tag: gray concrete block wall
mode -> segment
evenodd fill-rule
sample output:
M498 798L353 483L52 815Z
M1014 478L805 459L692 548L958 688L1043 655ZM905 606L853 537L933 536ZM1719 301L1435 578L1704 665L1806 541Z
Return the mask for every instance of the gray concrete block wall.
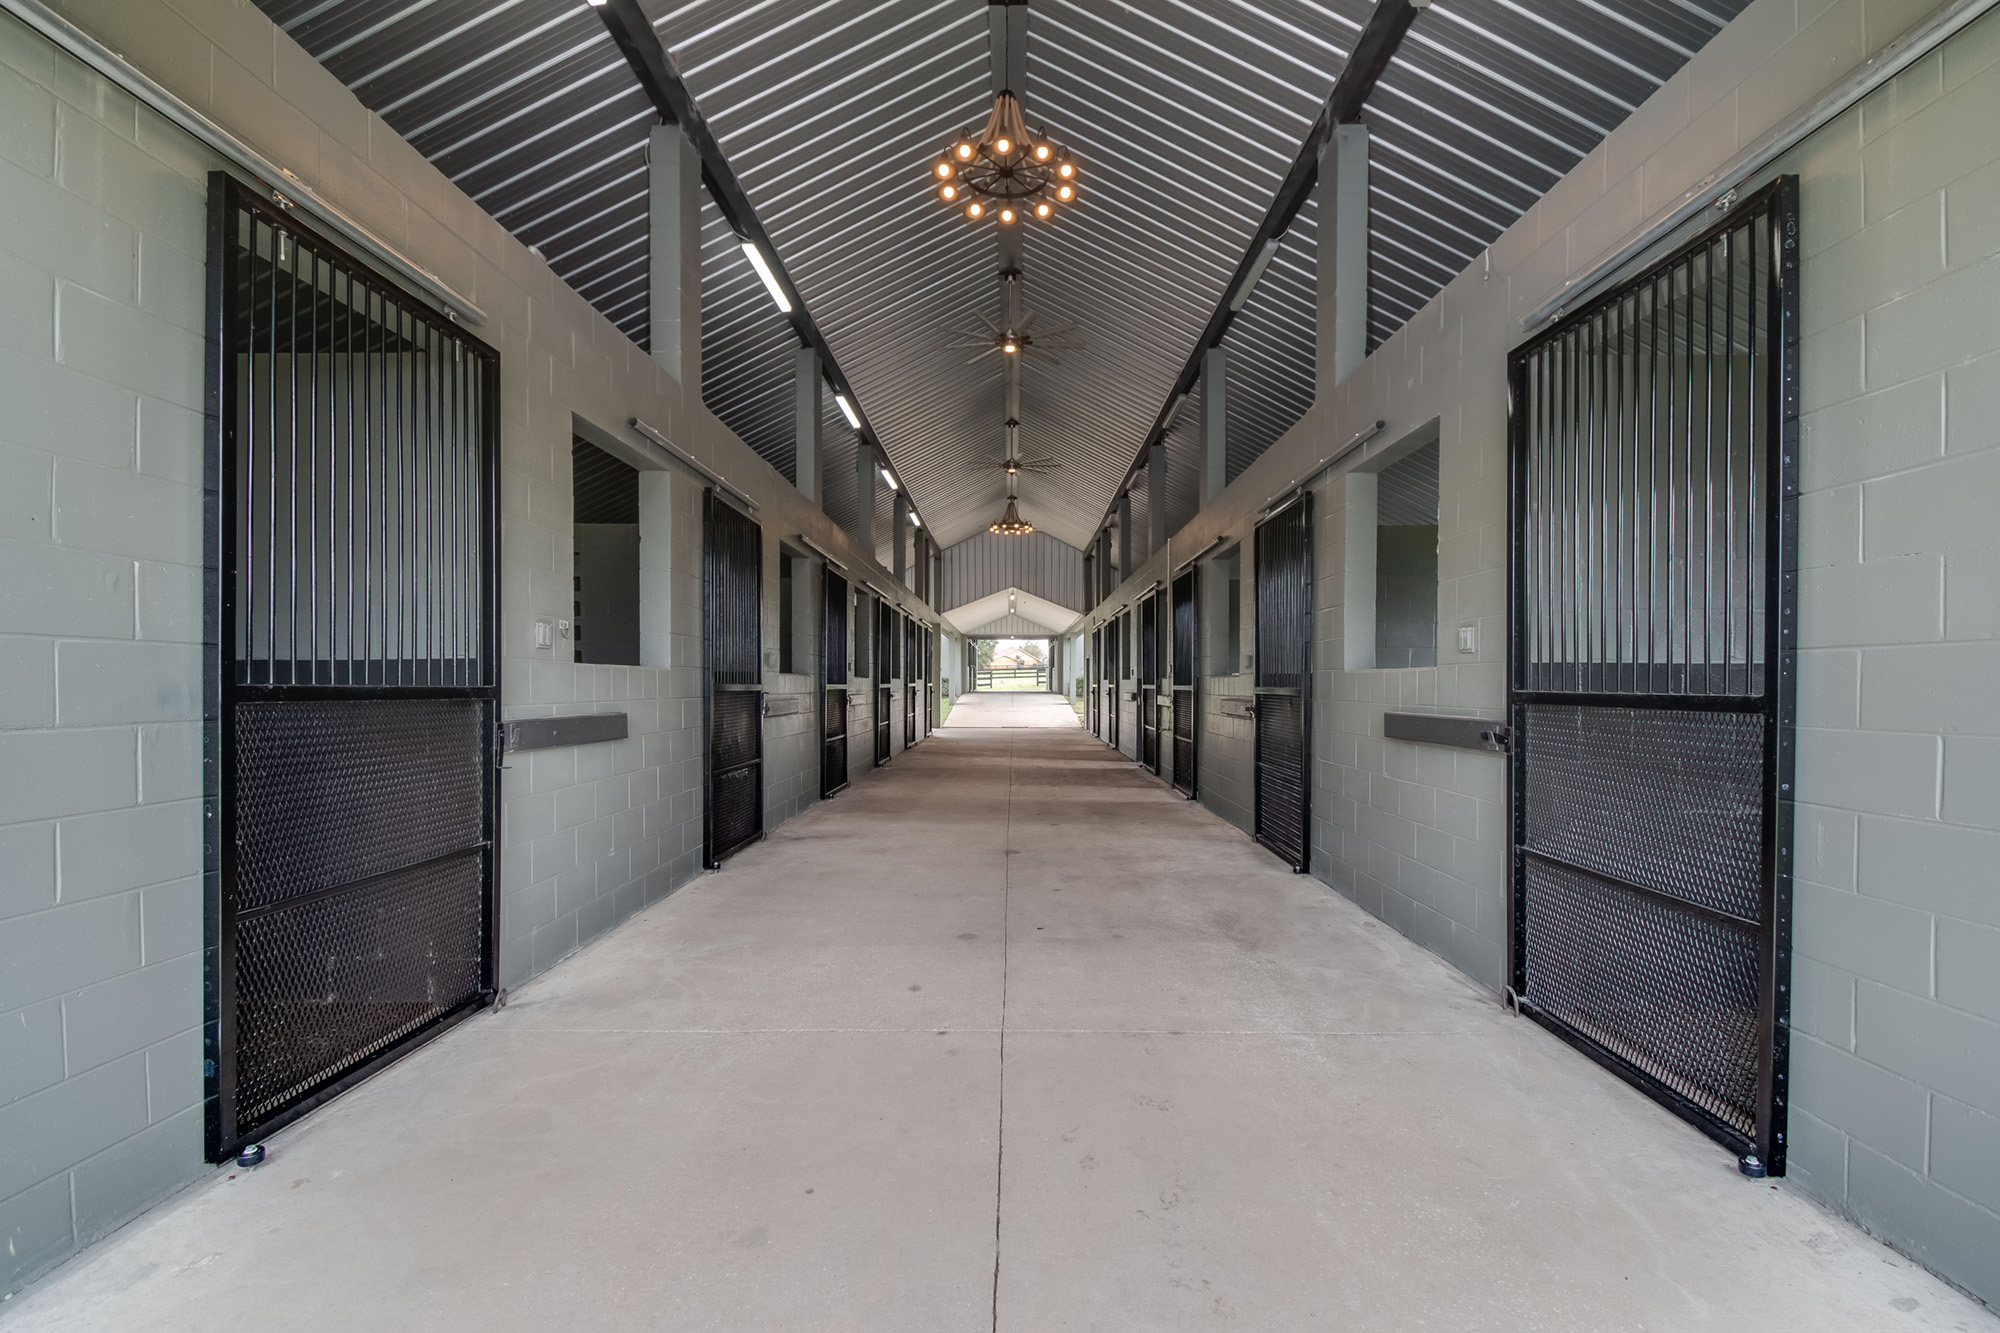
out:
M224 164L7 16L0 23L0 399L0 878L0 1290L10 1290L202 1172L201 640L203 286L207 173ZM863 568L849 538L697 404L683 404L677 384L250 6L187 0L71 0L70 18L479 302L490 317L476 332L502 354L500 442L502 705L506 717L614 710L631 717L625 742L516 756L501 780L501 984L515 986L698 873L701 847L701 481L669 459L671 569L666 604L669 661L644 668L574 664L567 639L536 649L533 622L571 617L570 441L579 421L628 439L625 422L640 416L755 500L767 534L799 534ZM817 747L780 747L768 776L782 818L817 796Z
M2000 668L2000 529L1991 516L2000 482L2000 286L2000 148L1989 131L2000 108L2000 23L1989 15L1822 131L1781 165L1801 176L1802 234L1802 529L1792 1165L1800 1182L1987 1299L2000 1298L2000 885L2000 711L1990 703Z
M199 1170L202 1136L201 650L204 160L186 151L160 151L166 127L7 19L0 32L0 403L0 739L0 1290L122 1222Z

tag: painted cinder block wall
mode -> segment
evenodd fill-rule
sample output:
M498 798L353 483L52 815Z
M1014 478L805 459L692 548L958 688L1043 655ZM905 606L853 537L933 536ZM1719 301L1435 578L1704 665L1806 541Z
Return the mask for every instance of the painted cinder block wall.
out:
M10 17L0 17L0 468L0 1291L9 1291L202 1172L201 740L204 253L207 174L224 163ZM765 533L767 643L776 644L778 541L801 535L863 567L851 540L646 357L244 0L77 0L61 7L72 20L475 299L491 316L476 332L501 351L501 547L503 712L510 717L588 710L626 711L633 734L623 742L514 756L501 777L502 984L517 985L699 873L701 480L659 454L642 477L644 527L671 552L665 592L647 603L649 667L576 665L567 638L536 650L532 622L571 616L571 437L612 435L647 457L624 423L640 416L753 498ZM767 827L817 800L817 748L774 725ZM807 678L774 676L773 688L796 693Z
M2000 1300L2000 714L2000 522L2000 186L2000 15L1988 14L1772 166L1802 180L1802 455L1799 738L1790 1181L1988 1301ZM1248 543L1256 514L1366 424L1390 423L1354 467L1377 467L1435 422L1440 442L1439 667L1344 671L1345 489L1348 466L1314 484L1316 632L1314 874L1491 989L1503 984L1507 840L1503 757L1385 740L1380 716L1391 708L1501 717L1504 701L1506 542L1506 352L1526 337L1517 321L1713 170L1927 16L1928 0L1757 0L1350 378L1320 395L1311 412L1090 615L1101 620L1217 537ZM1202 800L1248 828L1248 750L1216 716L1218 697L1242 678L1206 679ZM1475 652L1456 652L1459 625L1475 627Z

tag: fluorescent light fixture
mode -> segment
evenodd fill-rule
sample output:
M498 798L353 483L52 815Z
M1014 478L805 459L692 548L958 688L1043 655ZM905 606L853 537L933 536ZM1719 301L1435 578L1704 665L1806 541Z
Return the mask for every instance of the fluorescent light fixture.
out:
M862 424L854 407L845 394L835 393L835 400L845 418L851 427L858 430Z
M884 481L892 491L898 489L898 484L895 479L885 467L878 469Z
M761 250L754 242L744 241L741 248L746 257L762 281L777 307L783 312L789 313L792 309L791 303L778 283Z
M919 515L913 509L909 515L909 521L912 527L922 527L922 521Z
M1236 294L1228 304L1231 312L1240 311L1248 301L1270 262L1275 256L1282 243L1281 235L1269 238L1251 266Z

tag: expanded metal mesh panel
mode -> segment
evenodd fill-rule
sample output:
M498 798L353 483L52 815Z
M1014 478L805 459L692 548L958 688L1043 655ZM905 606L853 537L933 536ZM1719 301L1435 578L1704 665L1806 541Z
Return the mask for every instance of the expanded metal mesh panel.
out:
M1255 707L1256 765L1255 826L1258 839L1296 867L1304 865L1307 842L1304 700L1296 695L1258 694Z
M1523 792L1529 848L1606 875L1753 921L1761 918L1765 893L1762 841L1765 719L1759 714L1681 710L1537 705L1524 709L1524 738L1532 755Z
M824 742L822 761L822 794L827 795L846 785L848 781L847 761L848 741L844 735Z
M1757 1127L1759 978L1757 932L1669 905L1597 878L1530 858L1525 869L1525 909L1528 929L1535 943L1527 958L1527 999L1537 1007L1748 1136Z
M756 762L760 755L762 694L758 690L717 691L712 700L711 764L718 773Z
M875 762L878 766L890 759L892 751L893 692L891 686L878 686L875 715Z
M491 684L482 576L491 535L489 466L498 357L488 348L317 236L235 189L223 220L223 329L219 353L231 478L226 491L230 679L245 684L480 686Z
M233 894L237 909L247 911L369 877L476 845L483 839L484 783L481 700L330 700L239 703L235 709L235 877Z
M483 854L475 850L450 860L407 870L353 889L326 894L245 916L238 924L234 998L236 1102L239 1131L252 1126L476 996L481 984Z
M755 838L761 829L761 787L758 769L753 766L715 775L711 785L712 799L711 834L712 857L718 860Z
M1754 696L1765 692L1768 537L1767 459L1773 420L1773 331L1777 326L1774 257L1783 243L1776 210L1768 204L1747 207L1725 227L1578 318L1519 359L1526 392L1520 466L1524 689L1631 693Z
M848 691L844 688L828 688L823 693L822 738L829 740L845 735L848 704Z
M845 579L830 569L823 571L820 628L821 679L824 685L845 685L849 676L849 585Z

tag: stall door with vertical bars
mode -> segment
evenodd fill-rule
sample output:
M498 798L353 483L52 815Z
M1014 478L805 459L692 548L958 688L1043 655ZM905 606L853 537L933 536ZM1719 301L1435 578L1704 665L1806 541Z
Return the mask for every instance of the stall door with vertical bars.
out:
M704 804L705 864L713 869L731 854L759 838L763 830L761 607L763 568L762 527L710 488L705 491L705 558L704 609L707 700L706 799Z
M1787 177L1744 200L1678 252L1520 348L1511 359L1513 546L1510 617L1515 847L1511 983L1521 1008L1738 1151L1751 1174L1784 1171L1790 919L1797 462L1797 185Z
M1114 750L1120 747L1120 696L1124 671L1123 629L1125 616L1113 616L1106 628L1105 646L1107 655L1104 685L1105 724L1104 739Z
M1312 593L1311 494L1305 493L1257 527L1255 534L1254 822L1257 839L1301 873L1309 868L1310 760L1309 750L1312 673Z
M330 1097L486 1000L493 993L497 697L495 520L498 354L224 174L210 177L208 296L211 432L207 476L215 498L205 710L208 742L207 1154L217 1161Z
M1147 595L1140 603L1139 628L1140 641L1139 692L1140 762L1156 774L1161 773L1161 753L1158 699L1158 680L1160 656L1159 639L1159 596Z
M1100 675L1103 650L1103 631L1101 627L1092 631L1090 637L1090 651L1086 664L1087 686L1087 703L1091 734L1101 739L1102 731L1100 719L1101 703Z
M849 584L829 566L823 569L820 625L821 725L822 747L821 770L821 798L831 797L848 785L847 741L849 706Z
M915 622L906 614L901 617L901 630L904 646L904 701L905 719L904 748L914 747L918 740L918 703L923 691L923 683L920 678L920 638Z
M1197 570L1191 567L1173 581L1171 599L1172 736L1173 740L1172 778L1175 787L1191 800L1197 795L1196 740L1198 721L1199 643L1197 611Z
M876 700L874 738L874 762L877 767L889 761L892 753L893 688L891 680L895 670L895 651L893 633L895 610L888 602L877 599L875 623Z

